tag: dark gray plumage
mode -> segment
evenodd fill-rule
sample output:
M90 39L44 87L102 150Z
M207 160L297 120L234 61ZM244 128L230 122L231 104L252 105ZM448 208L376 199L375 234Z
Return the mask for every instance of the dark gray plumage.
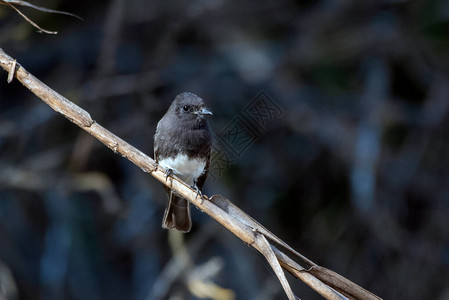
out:
M213 114L204 107L204 101L199 97L191 93L185 92L178 95L172 103L167 112L158 123L154 139L154 156L157 163L171 172L190 185L196 187L200 192L207 177L210 162L211 148L211 134L208 122L205 117ZM162 227L168 229L176 229L182 232L188 232L191 228L190 205L188 201L172 192L170 188L163 186L168 194L169 200L164 215L162 223Z

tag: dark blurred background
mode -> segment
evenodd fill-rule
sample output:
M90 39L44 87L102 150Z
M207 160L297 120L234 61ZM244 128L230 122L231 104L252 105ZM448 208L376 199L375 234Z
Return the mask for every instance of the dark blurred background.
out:
M205 188L205 194L223 194L311 260L333 270L386 299L449 299L449 110L449 1L417 1L397 0L369 1L215 0L172 1L130 0L93 1L42 0L31 3L74 13L85 20L23 9L26 14L44 29L59 31L57 35L40 34L9 7L0 6L0 47L46 84L87 110L97 122L152 157L154 127L178 92L189 91L200 95L215 114L210 123L215 134L213 166ZM6 84L7 72L2 72L0 88L0 299L286 299L280 285L264 259L204 214L193 208L194 230L183 236L163 230L160 225L166 199L161 184L126 160L117 155L44 104L16 81ZM302 282L290 280L296 294L303 299L322 299ZM183 239L190 254L186 256Z

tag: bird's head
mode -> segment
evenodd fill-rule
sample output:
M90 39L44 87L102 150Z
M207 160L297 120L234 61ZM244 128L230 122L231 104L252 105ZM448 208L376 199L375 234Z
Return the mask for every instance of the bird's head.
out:
M196 124L200 125L205 122L205 117L212 115L212 112L205 107L203 99L192 93L185 92L178 95L175 99L172 105L172 109L174 109L175 113L180 121L188 121L194 120Z

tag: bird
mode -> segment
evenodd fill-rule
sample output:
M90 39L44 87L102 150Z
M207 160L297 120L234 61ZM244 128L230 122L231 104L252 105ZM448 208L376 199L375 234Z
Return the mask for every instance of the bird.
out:
M212 116L212 112L206 108L203 99L192 93L188 92L184 92L176 96L165 114L158 123L154 137L154 154L155 160L161 167L165 168L166 177L174 174L197 191L199 195L207 177L210 165L211 149L211 130L206 117ZM168 187L164 185L166 191L168 196L168 202L164 214L162 222L162 227L166 229L174 229L185 233L191 230L192 223L190 213L190 202L174 192Z

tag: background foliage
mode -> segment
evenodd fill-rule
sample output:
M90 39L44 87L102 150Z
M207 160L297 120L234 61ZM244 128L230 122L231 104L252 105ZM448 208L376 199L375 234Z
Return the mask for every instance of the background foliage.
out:
M122 0L86 2L58 0L40 0L32 3L80 15L85 21L63 16L23 10L42 27L60 32L57 36L40 34L7 6L0 7L0 46L45 83L89 111L96 121L146 153L152 153L152 139L156 124L178 92L191 91L203 97L214 114L212 127L217 136L215 166L205 188L206 194L221 193L234 200L240 207L312 260L335 271L387 299L449 299L449 160L448 101L449 85L449 1L419 1L294 1L290 0L234 1L164 1ZM47 107L17 82L7 85L5 72L0 87L0 299L71 299L193 299L194 282L214 283L229 290L215 290L216 295L236 294L237 299L285 299L281 287L261 258L206 216L195 210L193 231L184 237L192 252L192 263L183 269L172 257L179 235L169 239L160 226L166 197L161 186L127 161L119 157ZM261 128L245 114L245 108L256 102L261 91L282 111ZM253 136L248 140L232 140L231 147L220 142L229 128L236 129L236 117L242 117ZM294 284L296 294L304 299L319 299L318 295L299 282ZM244 151L232 151L243 142L249 143ZM176 272L169 273L170 263Z

